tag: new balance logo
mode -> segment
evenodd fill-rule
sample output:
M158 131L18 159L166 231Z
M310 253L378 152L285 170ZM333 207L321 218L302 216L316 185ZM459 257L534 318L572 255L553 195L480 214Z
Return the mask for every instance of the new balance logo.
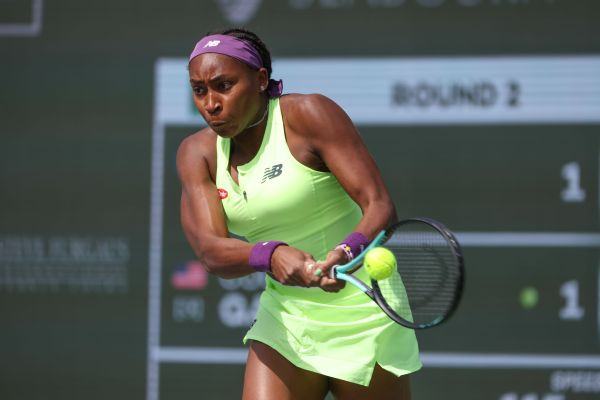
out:
M203 48L210 47L215 47L219 45L220 44L220 40L209 40L203 47Z
M261 183L263 183L268 179L272 179L282 174L282 164L276 164L269 168L269 167L265 168L265 170Z

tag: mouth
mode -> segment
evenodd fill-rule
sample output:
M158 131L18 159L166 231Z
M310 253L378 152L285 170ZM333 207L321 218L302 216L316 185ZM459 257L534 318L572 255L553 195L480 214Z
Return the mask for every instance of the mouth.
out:
M209 127L217 134L225 137L230 135L235 128L231 121L224 121L221 120L217 121L212 121L208 122Z
M227 121L212 121L208 122L208 124L215 132L219 132L223 130L227 124Z

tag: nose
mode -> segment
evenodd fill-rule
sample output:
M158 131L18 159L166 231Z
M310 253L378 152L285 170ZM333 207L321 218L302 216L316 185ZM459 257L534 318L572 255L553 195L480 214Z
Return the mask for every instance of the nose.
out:
M209 90L204 100L204 108L208 114L213 115L214 115L221 111L222 107L221 101L219 96L212 91Z

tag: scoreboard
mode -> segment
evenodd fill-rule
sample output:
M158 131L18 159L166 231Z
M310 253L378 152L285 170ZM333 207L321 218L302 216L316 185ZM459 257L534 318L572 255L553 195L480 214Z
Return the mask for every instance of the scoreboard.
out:
M443 221L454 230L466 253L467 279L465 297L455 317L442 327L418 333L425 370L414 377L414 392L421 398L438 398L440 386L449 398L515 400L559 400L600 396L600 263L598 221L598 192L600 145L596 123L600 122L600 56L421 58L283 58L274 60L275 77L282 78L287 92L322 93L337 101L349 114L378 163L401 217L424 215ZM155 336L149 336L154 364L150 381L155 398L171 390L168 371L189 363L195 367L229 364L243 366L247 350L239 342L253 318L265 277L256 274L232 281L205 276L182 236L177 213L179 195L174 156L179 143L201 120L189 98L185 59L162 59L157 61L154 137L154 172L163 179L154 181L153 204L165 214L152 222L163 238L150 246L166 250L151 263L156 291L150 297L163 299L154 307ZM190 288L175 280L184 276ZM461 390L469 385L469 394Z

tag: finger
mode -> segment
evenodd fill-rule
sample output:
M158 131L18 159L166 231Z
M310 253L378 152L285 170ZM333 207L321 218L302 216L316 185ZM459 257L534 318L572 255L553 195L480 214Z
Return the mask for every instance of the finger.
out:
M281 283L288 286L296 286L305 287L306 285L304 280L302 276L298 276L298 274L299 273L292 271L285 270L281 272L280 279L277 280Z
M317 262L313 260L309 260L305 262L305 269L306 273L310 276L311 280L315 277L319 277L322 273L323 272L319 265L319 262Z
M337 285L328 285L324 286L321 286L321 289L327 292L331 293L335 293L339 292L342 288L341 286Z
M324 275L329 275L332 268L337 265L342 265L347 261L343 257L342 251L330 251L327 256L325 261L319 261L318 263Z
M322 277L320 287L324 290L330 292L337 292L344 288L346 283L342 280L340 280L332 279L328 277Z
M319 274L324 276L327 275L328 272L331 267L327 261L328 260L324 261L317 261L316 264L316 269L318 269L322 272Z
M318 276L323 277L328 277L326 278L335 280L335 277L331 274L333 274L333 268L337 266L339 264L336 264L329 266L321 264L317 264L317 269L321 271L318 274Z
M319 286L320 278L322 274L322 269L318 267L317 263L313 261L308 261L305 265L306 279L310 287L311 286Z

